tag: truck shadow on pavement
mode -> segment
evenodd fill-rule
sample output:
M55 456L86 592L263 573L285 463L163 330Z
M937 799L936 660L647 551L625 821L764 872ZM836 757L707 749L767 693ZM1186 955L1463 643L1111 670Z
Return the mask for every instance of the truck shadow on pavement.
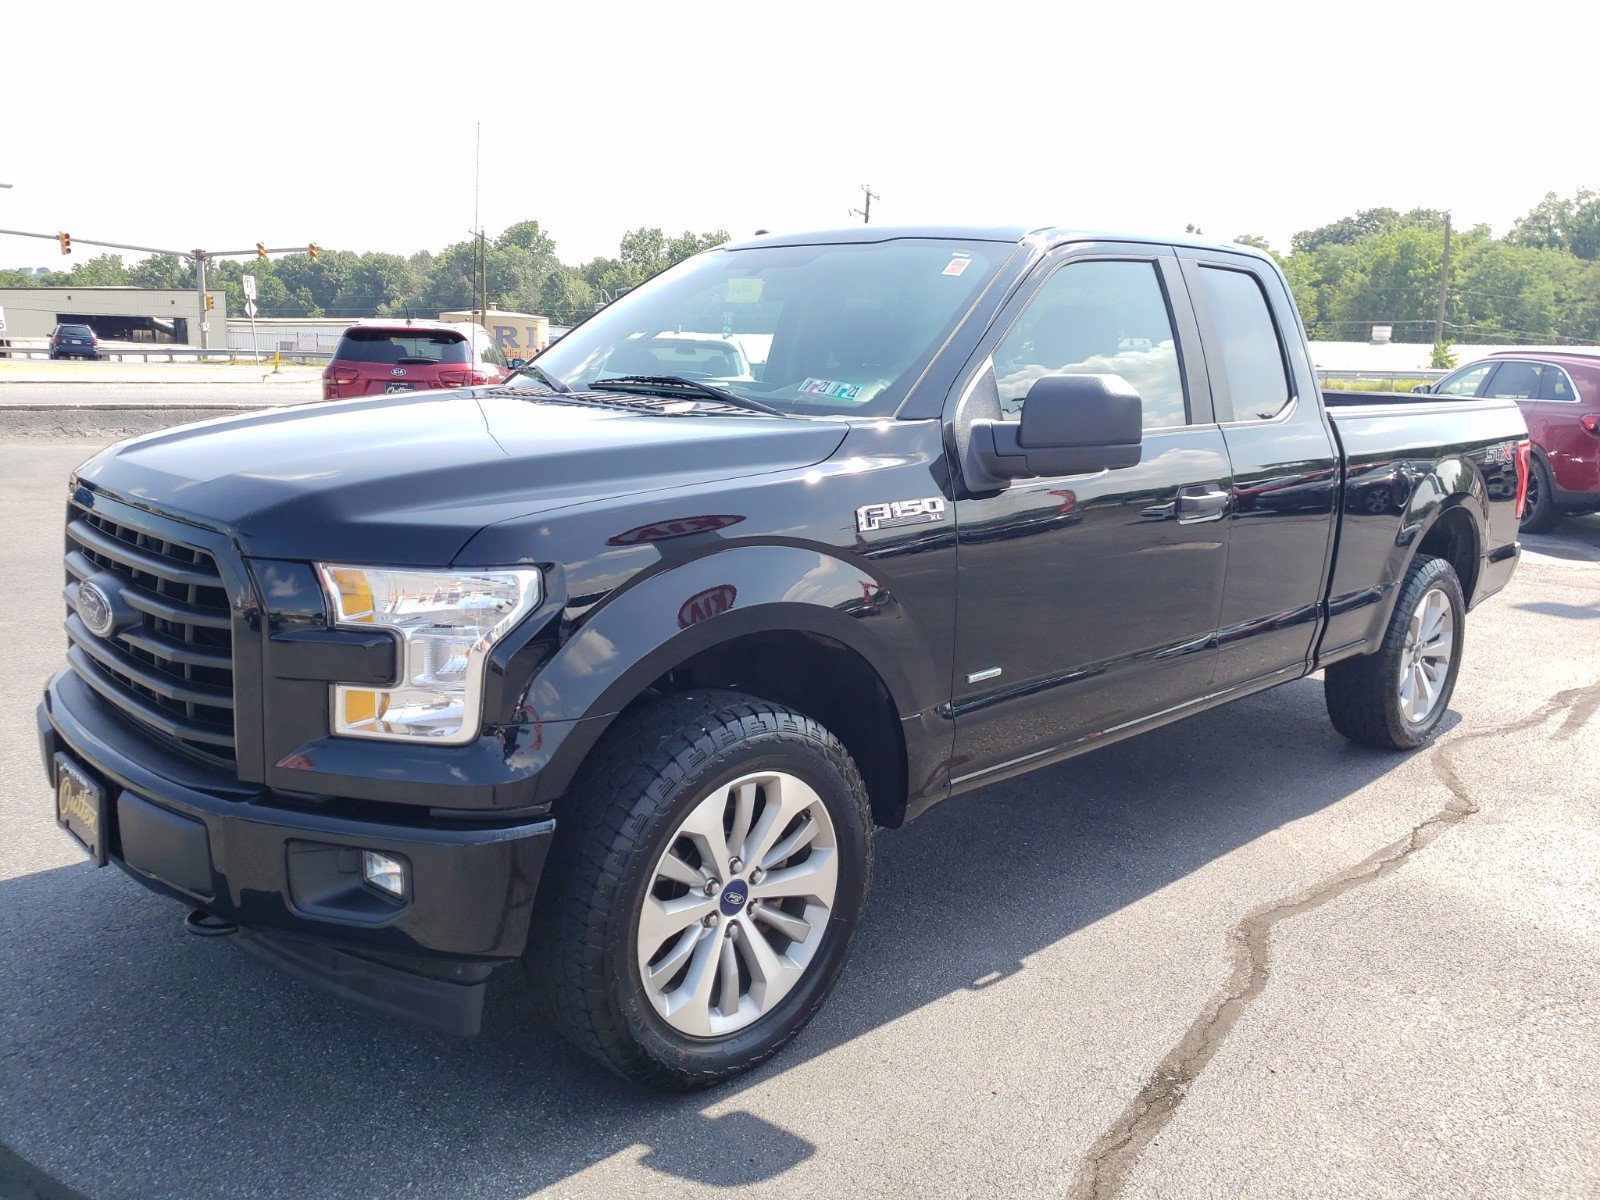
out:
M987 987L1026 968L1027 957L1281 826L1333 805L1408 759L1347 744L1327 724L1319 682L1302 681L941 806L909 828L879 834L874 889L851 961L831 1002L791 1046L759 1071L704 1094L662 1097L615 1079L558 1041L539 1021L521 973L508 969L493 984L481 1037L457 1042L370 1017L286 978L224 944L180 935L181 910L118 874L74 865L0 883L0 974L10 982L0 1024L0 1139L46 1176L85 1196L227 1195L329 1197L410 1194L506 1200L561 1182L620 1153L667 1177L728 1188L768 1181L817 1153L812 1143L736 1105L746 1091L955 991Z

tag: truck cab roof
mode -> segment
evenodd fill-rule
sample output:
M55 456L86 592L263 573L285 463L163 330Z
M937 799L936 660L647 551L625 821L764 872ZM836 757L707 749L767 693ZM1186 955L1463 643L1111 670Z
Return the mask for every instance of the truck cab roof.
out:
M1157 235L1090 229L1068 226L1019 224L990 226L939 223L924 225L885 226L850 226L830 229L761 235L725 245L719 249L738 250L760 247L800 245L863 244L912 239L937 239L1021 244L1030 240L1046 247L1067 242L1093 240L1165 245L1234 253L1271 261L1270 255L1245 244L1216 242L1186 234Z

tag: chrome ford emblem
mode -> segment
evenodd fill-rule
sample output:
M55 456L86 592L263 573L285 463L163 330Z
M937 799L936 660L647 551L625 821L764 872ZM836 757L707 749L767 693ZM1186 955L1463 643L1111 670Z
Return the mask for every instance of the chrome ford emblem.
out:
M392 376L405 376L407 373L406 369L402 367L394 367L391 371Z
M100 586L89 580L79 583L77 591L77 611L86 628L95 635L102 638L110 635L115 625L115 617L111 599Z

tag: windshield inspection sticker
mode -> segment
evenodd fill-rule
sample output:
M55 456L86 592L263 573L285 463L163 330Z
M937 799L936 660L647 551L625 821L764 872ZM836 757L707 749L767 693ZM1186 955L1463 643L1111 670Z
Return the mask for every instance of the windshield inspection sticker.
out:
M859 397L861 385L811 378L807 377L797 389L801 394L853 401Z
M764 281L759 277L752 278L731 278L727 280L726 299L727 303L757 303L761 299Z
M941 274L947 276L960 276L970 264L971 260L970 255L962 254L956 254L944 268Z

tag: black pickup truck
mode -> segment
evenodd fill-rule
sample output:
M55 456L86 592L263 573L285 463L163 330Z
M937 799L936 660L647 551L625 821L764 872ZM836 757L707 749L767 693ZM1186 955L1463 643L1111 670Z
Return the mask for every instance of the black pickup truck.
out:
M1272 260L1246 249L1037 229L867 229L753 240L696 256L601 310L503 386L315 404L192 425L123 442L82 465L68 487L65 540L67 667L49 681L37 722L60 821L92 855L188 906L191 930L221 935L349 998L456 1033L475 1033L491 973L523 960L565 1034L625 1076L669 1086L703 1086L763 1060L797 1032L833 987L866 902L875 827L897 827L941 801L1321 669L1332 723L1356 741L1403 750L1429 738L1450 702L1468 609L1504 587L1515 566L1529 445L1514 402L1320 394L1291 294Z

